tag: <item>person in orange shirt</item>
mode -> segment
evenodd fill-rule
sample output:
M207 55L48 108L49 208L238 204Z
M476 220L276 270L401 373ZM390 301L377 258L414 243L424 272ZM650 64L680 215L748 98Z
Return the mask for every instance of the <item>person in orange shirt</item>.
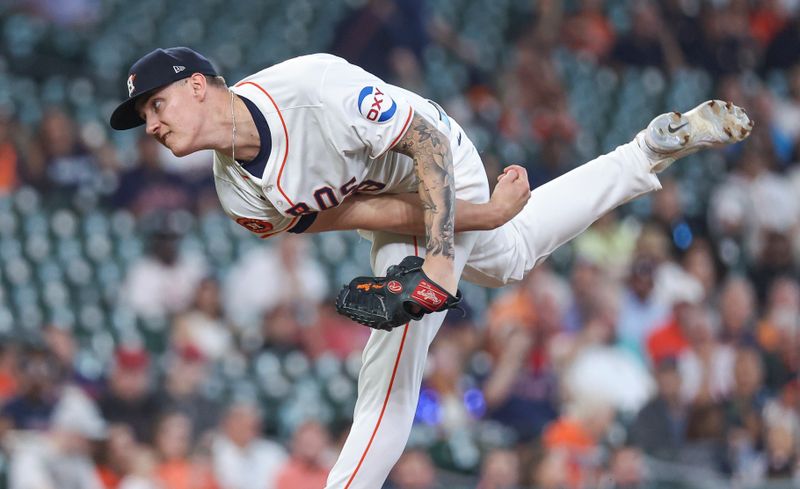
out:
M20 374L18 366L19 358L19 354L16 345L5 342L0 345L0 403L4 404L6 400L11 398L17 393L19 386L19 378Z
M615 412L612 406L601 399L587 398L581 398L573 401L565 414L552 423L543 431L542 444L548 452L561 452L565 454L567 459L567 479L569 488L595 487L601 466L598 452L599 444L614 420Z
M220 489L213 475L209 464L202 464L190 458L189 450L192 430L191 422L187 416L181 413L175 412L162 417L157 426L155 442L156 448L159 458L159 462L156 472L157 478L162 484L164 489Z
M681 292L673 298L672 315L664 324L657 328L648 336L646 344L647 352L652 365L657 365L665 359L676 358L689 347L689 341L687 335L687 320L696 309L702 301L701 297Z
M124 476L130 469L132 456L137 447L135 437L131 428L124 424L115 424L108 427L106 439L95 449L95 464L97 474L105 489L119 489Z
M290 458L278 473L275 486L276 489L319 489L325 486L329 471L333 464L335 458L335 454L332 449L330 435L326 427L315 421L306 421L297 428L292 438Z
M0 195L6 195L12 192L16 188L19 178L18 171L19 173L18 165L19 155L12 133L13 128L11 119L9 115L0 111Z

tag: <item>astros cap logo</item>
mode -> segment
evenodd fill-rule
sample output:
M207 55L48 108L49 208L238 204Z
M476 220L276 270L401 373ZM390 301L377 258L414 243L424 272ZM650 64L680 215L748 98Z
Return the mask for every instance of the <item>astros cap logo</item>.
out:
M129 98L133 93L135 89L134 85L134 81L136 77L136 74L132 74L128 77L127 82L127 86Z
M383 90L378 87L366 86L360 92L358 98L358 104L359 112L368 120L374 122L381 123L389 121L396 113L397 105L395 101Z

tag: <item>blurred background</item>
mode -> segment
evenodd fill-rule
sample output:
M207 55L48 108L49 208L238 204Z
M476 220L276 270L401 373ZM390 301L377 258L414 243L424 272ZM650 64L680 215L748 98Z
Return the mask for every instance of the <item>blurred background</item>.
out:
M292 55L331 51L396 84L436 100L463 125L482 154L491 182L506 164L524 164L534 188L629 139L659 112L688 109L708 98L723 98L745 107L757 126L745 144L686 158L662 176L663 190L610 213L516 286L493 292L465 285L466 315L451 314L431 347L411 440L385 487L396 489L780 488L800 486L800 238L800 2L796 0L268 0L229 2L222 0L1 0L0 13L0 487L15 489L320 489L351 422L361 350L370 332L334 314L331 294L352 277L368 271L368 243L353 233L284 237L261 242L222 214L213 189L209 153L176 160L140 131L112 132L106 123L114 106L124 97L129 64L156 47L187 45L209 56L230 83Z

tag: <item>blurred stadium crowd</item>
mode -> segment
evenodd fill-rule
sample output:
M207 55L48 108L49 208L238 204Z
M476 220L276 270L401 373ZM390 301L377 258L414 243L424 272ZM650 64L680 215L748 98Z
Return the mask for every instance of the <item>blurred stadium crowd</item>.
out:
M368 244L353 233L287 237L261 242L221 214L211 183L209 154L177 160L141 133L110 133L105 121L121 97L128 64L156 46L188 45L209 55L230 82L289 56L324 50L339 54L390 81L437 100L465 127L483 154L491 182L504 164L523 163L534 188L629 139L657 113L691 107L710 97L730 100L746 108L757 127L744 145L690 157L662 176L663 190L611 213L516 286L493 293L465 285L467 312L449 315L432 348L409 447L386 484L395 489L459 488L512 489L799 487L800 481L800 166L800 3L796 0L307 0L250 2L145 0L13 0L0 2L0 430L2 449L0 486L15 489L321 489L351 420L360 354L369 331L337 316L331 306L331 291L368 267Z

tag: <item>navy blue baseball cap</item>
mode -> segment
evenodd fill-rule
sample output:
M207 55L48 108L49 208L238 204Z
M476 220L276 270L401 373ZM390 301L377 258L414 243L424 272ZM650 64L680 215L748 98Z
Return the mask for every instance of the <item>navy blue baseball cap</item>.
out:
M147 54L134 63L129 71L127 81L128 99L119 105L111 115L110 123L111 127L117 130L129 129L145 124L144 120L140 117L135 108L136 101L141 97L148 95L153 91L179 80L187 78L196 73L213 76L217 76L217 72L207 58L189 48L183 47L175 47L164 49L157 49Z

